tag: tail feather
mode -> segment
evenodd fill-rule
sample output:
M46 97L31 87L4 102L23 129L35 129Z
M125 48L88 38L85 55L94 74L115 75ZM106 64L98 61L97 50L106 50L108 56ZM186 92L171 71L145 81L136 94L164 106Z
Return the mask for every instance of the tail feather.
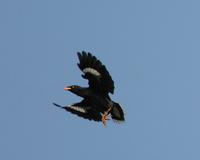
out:
M118 103L114 102L112 103L114 104L111 111L111 116L113 120L120 121L125 121L124 114L124 113L121 107Z

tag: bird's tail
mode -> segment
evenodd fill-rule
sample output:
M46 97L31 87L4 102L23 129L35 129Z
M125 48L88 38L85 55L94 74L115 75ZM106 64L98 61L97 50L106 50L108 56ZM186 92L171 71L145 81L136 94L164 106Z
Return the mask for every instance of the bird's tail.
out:
M113 101L113 106L111 111L110 111L112 119L118 121L125 121L124 114L124 113L121 107L118 103L114 102Z

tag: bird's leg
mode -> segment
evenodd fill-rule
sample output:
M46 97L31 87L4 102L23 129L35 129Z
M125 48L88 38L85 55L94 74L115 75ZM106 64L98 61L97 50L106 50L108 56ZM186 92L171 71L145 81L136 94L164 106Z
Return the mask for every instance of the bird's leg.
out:
M102 122L105 127L106 125L106 121L109 120L109 119L106 114L103 114L102 117Z
M102 121L104 126L106 126L106 121L110 119L108 117L110 110L113 108L109 107L110 108L106 111L104 113L102 116Z

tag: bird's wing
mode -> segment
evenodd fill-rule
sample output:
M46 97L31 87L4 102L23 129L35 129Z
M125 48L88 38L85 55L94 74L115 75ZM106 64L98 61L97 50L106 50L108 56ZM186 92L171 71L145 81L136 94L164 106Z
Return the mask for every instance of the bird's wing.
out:
M97 91L106 95L110 92L111 93L113 94L114 92L114 83L109 73L104 65L94 56L90 53L89 52L87 53L83 51L82 53L78 52L78 56L80 63L78 63L78 66L83 73L84 73L82 76L83 78L88 79L89 87Z
M80 117L90 120L99 121L101 121L102 116L101 116L100 112L95 111L93 107L89 104L87 100L83 99L85 100L80 101L82 102L77 103L67 106L61 106L55 103L52 103L58 107L65 109L67 111L77 115Z

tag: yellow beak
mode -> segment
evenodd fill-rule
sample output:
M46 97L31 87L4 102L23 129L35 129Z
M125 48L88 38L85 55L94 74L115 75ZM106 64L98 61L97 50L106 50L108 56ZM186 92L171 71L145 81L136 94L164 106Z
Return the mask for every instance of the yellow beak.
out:
M63 89L66 90L64 91L71 90L71 87L67 87Z

